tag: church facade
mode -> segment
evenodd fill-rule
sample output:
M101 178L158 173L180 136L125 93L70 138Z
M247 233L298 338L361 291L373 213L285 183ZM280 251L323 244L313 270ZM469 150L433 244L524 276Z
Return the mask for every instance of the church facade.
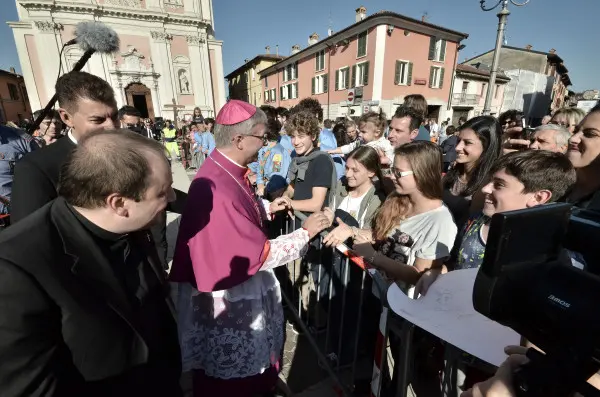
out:
M116 31L120 39L120 49L114 54L94 54L82 70L96 75L109 82L115 91L118 106L131 105L137 108L144 117L174 119L189 118L197 105L205 117L213 117L225 103L225 91L222 58L222 42L215 39L212 0L16 0L19 21L8 23L12 29L32 110L42 109L55 92L54 85L59 75L71 70L84 53L77 45L66 46L61 53L64 44L73 38L76 24L82 21L100 21Z

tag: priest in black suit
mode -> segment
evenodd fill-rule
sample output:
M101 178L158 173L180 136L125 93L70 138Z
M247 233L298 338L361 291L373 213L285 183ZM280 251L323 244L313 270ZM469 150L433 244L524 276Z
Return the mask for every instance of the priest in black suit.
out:
M0 388L2 397L24 396L149 397L181 397L179 384L181 361L176 327L168 286L150 234L145 230L156 221L174 195L171 172L161 144L126 130L91 132L82 138L63 170L57 198L0 234L0 355L2 362L0 373Z
M11 215L11 223L16 223L57 197L57 187L61 166L69 159L79 140L92 132L118 128L120 123L118 111L113 90L107 82L98 77L85 72L69 72L58 79L55 87L58 98L60 117L69 129L68 136L22 160L15 167L12 192ZM162 266L166 268L166 214L163 210L162 219L151 230L157 245ZM181 213L187 194L176 190L176 199L166 208L170 211Z

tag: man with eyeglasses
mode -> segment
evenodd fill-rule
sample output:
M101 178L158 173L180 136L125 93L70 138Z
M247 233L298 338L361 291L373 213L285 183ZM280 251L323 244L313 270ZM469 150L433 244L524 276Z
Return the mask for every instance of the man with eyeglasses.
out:
M278 378L278 365L283 345L284 318L281 303L279 284L272 269L300 258L307 250L309 240L331 224L321 211L309 217L300 229L276 239L269 240L266 233L266 209L251 188L247 177L248 165L255 160L264 143L267 118L262 110L242 101L230 100L220 111L216 118L215 129L216 148L207 158L190 186L190 199L182 217L170 276L170 280L178 283L177 311L184 368L192 370L194 396L234 396L243 397L272 395ZM236 356L234 360L222 360L222 352L234 352ZM285 206L272 203L268 210L282 210ZM316 135L320 131L315 119Z
M56 142L60 138L64 136L62 133L64 126L59 114L56 110L52 110L46 114L38 129L34 133L34 137L36 137L40 146L46 146ZM34 121L42 112L42 110L37 110L33 115Z

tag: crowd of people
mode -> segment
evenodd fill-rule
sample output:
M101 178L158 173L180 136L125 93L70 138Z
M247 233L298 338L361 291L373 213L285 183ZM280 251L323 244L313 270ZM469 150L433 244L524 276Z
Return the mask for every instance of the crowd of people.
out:
M420 95L408 95L389 120L382 111L372 111L356 118L324 119L320 103L307 97L291 109L255 106L236 100L229 101L212 120L196 109L191 120L178 129L171 120L145 120L131 105L117 109L114 93L108 82L84 72L69 72L57 80L58 111L49 113L32 137L10 127L0 127L3 145L13 151L3 153L2 214L11 216L0 236L0 355L3 359L0 381L3 396L115 395L179 396L181 371L192 371L194 396L274 396L276 392L284 340L280 282L274 271L316 249L314 237L327 230L323 245L336 247L343 243L415 299L423 295L442 273L482 266L491 217L496 213L529 208L561 200L582 208L600 209L600 106L585 114L576 109L561 109L533 130L523 123L524 113L511 109L497 117L477 116L453 126L448 119L440 124L427 115L427 101ZM455 373L454 380L442 379L439 392L453 397L473 385L464 375L473 372L488 378L494 373L456 348L446 344L444 374ZM296 212L307 216L301 227L282 236L269 235L268 226L275 218ZM172 266L167 268L166 210L182 214ZM172 188L171 162L179 160L185 168L198 170L187 194Z

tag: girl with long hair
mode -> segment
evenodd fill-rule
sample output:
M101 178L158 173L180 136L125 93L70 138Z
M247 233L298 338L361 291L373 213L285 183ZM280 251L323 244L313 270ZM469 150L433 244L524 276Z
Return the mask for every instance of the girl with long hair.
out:
M455 165L443 178L443 201L450 210L457 224L461 225L468 218L470 211L475 212L481 210L483 202L480 190L487 183L489 176L489 171L495 161L501 155L501 143L502 131L499 123L493 116L480 116L471 119L459 127L457 144L455 149L456 155Z
M382 201L382 196L378 188L379 183L383 177L381 171L379 156L376 150L368 146L361 146L349 153L346 163L346 176L338 182L337 196L335 201L338 205L336 211L338 226L324 238L324 244L328 246L336 246L350 238L356 236L365 225L369 229L373 218Z
M204 123L204 118L202 114L201 110L199 107L195 107L193 111L192 122L199 123Z
M438 146L430 142L418 141L406 144L396 149L392 173L395 179L395 192L388 197L373 219L371 226L371 239L362 243L354 244L353 249L357 255L362 256L372 266L385 272L390 278L411 285L416 284L422 272L428 269L442 269L443 262L449 255L457 233L457 229L450 212L442 201L442 182L441 178L442 154ZM362 233L357 240L361 240Z

